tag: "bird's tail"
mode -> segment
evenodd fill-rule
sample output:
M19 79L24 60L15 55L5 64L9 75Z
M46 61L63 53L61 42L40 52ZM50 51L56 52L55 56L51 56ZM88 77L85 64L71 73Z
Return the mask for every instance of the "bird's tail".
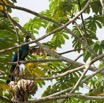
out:
M6 82L8 85L10 82L11 81L15 81L15 76L13 75L16 67L16 65L12 65L11 70L10 68L10 73L9 78Z

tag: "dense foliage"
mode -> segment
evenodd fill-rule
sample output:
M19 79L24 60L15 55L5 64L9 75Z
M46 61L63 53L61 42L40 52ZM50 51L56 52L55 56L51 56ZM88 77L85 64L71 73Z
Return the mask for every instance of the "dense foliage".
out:
M100 29L103 29L104 23L104 16L102 12L102 5L100 0L49 0L49 9L40 12L39 14L34 11L29 10L25 8L15 6L18 1L14 0L0 0L0 99L0 103L4 103L10 101L13 96L9 93L13 89L6 84L6 80L9 79L8 74L15 75L15 73L10 73L10 69L12 64L12 57L15 51L18 53L18 47L21 47L24 41L24 37L29 34L32 38L29 44L34 43L30 48L29 54L24 61L18 61L16 65L24 64L23 68L17 76L15 81L18 82L22 78L28 79L32 79L38 86L38 87L43 88L44 85L48 86L42 95L42 97L46 97L42 102L43 103L103 103L104 87L104 79L103 74L104 76L103 68L104 64L103 59L104 40L99 37L100 32L96 32ZM22 27L18 22L19 18L10 16L13 8L18 9L22 11L27 12L34 15L34 18L32 18ZM89 91L83 96L89 96L88 98L84 98L81 95L85 89L87 85ZM41 34L41 36L38 40L37 35L42 28L44 29L46 34ZM50 85L44 81L49 81L53 83ZM68 51L64 50L63 46L66 46ZM59 49L63 51L63 53L59 53ZM47 37L51 38L48 40L44 40ZM72 58L67 54L73 55L73 58ZM49 96L50 100L48 100L46 96ZM87 73L88 71L92 71L91 73ZM29 98L34 99L30 95ZM70 96L71 93L74 96ZM93 96L97 96L94 99ZM69 44L65 43L68 41ZM77 60L80 58L79 62ZM103 99L98 99L102 97ZM35 103L35 98L33 102ZM40 40L45 41L41 42ZM89 62L89 58L91 59ZM96 64L96 66L92 65ZM40 100L38 103L42 101ZM73 52L75 55L74 57ZM72 59L76 58L75 60ZM38 88L37 92L39 91Z

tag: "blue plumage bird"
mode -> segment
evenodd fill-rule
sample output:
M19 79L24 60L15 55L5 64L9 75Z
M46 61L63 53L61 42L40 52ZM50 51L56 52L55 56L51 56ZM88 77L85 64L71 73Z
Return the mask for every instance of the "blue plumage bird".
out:
M24 45L19 49L19 60L24 60L27 55L28 55L29 49L29 45L27 44L28 45ZM11 68L10 73L14 73L15 75L15 70L19 68L18 67L16 64L13 64ZM18 54L16 53L15 53L12 59L12 62L14 62L18 61ZM7 80L7 83L11 82L9 81L14 81L15 80L15 76L9 75L10 80ZM31 36L26 36L25 38L25 42L28 42L30 37Z

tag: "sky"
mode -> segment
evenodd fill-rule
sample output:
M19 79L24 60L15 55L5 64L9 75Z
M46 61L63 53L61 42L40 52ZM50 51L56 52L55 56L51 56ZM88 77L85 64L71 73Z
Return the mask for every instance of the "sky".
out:
M34 11L38 12L38 13L44 10L48 9L49 5L49 4L48 0L17 0L17 3L15 5L27 8ZM19 10L13 9L11 16L14 17L18 17L19 19L20 24L23 25L28 21L29 21L29 19L34 17L35 16L30 14ZM71 45L71 43L68 39L66 42L67 45L63 45L63 47L62 45L63 49L58 49L58 52L63 52L63 50L66 51L72 48ZM104 29L99 29L97 32L97 34L99 38L99 40L100 40L104 39L104 33L103 35ZM42 93L47 87L46 84L43 88L39 88L39 90L35 96L35 97L39 98ZM66 55L63 56L65 56L74 59L72 60L77 59L75 58L79 55L75 52L73 53L70 54L70 53ZM40 34L42 35L39 35L39 37L45 34L45 32L42 28L39 33ZM48 82L48 85L52 85L52 83L50 82ZM82 59L79 59L80 62L82 62ZM49 38L44 39L47 40L51 38Z
M49 5L49 4L48 0L17 0L17 3L15 5L24 7L34 11L38 12L38 13L44 10L48 9ZM29 19L34 17L35 16L28 13L18 10L14 9L12 12L12 16L14 16L19 17L20 23L21 25L22 23L22 25L26 23Z

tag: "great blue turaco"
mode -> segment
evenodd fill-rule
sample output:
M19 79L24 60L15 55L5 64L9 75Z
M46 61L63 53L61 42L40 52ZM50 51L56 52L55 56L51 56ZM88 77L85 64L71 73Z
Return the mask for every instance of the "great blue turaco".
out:
M12 61L13 62L19 61L18 60L18 56L19 58L19 60L24 60L27 55L28 55L29 51L29 45L28 44L21 46L21 48L19 49L19 53L15 53L13 56ZM13 64L10 70L10 74L11 73L15 74L16 69L18 69L18 68L17 64ZM13 75L9 75L9 79L5 82L9 83L11 81L15 81L15 76ZM30 37L31 36L26 36L25 38L25 42L28 42ZM18 55L19 54L19 57Z

